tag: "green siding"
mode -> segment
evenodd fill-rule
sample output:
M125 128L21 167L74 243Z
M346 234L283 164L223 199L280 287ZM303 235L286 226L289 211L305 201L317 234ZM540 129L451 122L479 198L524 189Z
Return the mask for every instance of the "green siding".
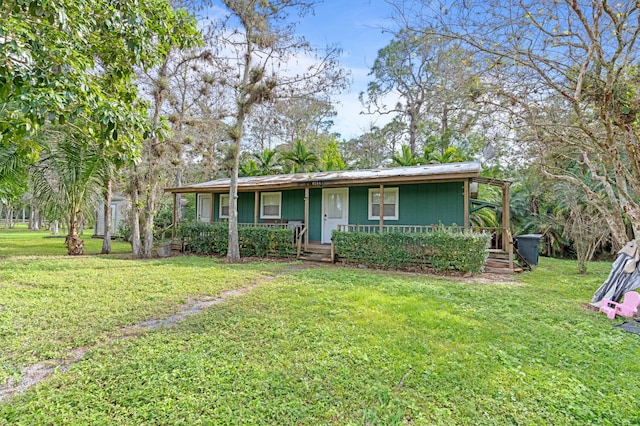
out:
M398 185L399 191L399 220L385 220L386 225L435 225L439 224L448 225L463 225L464 219L464 189L463 182L450 182L446 183L437 183L406 185ZM368 192L370 187L354 187L350 189L349 208L349 224L378 224L379 220L368 220Z
M295 189L297 190L273 191L263 191L266 192L281 192L282 196L281 201L281 219L275 219L275 221L282 221L295 220L304 221L304 189ZM272 221L274 220L263 219L259 219L260 224L266 221Z
M254 192L249 193L245 192L243 193L238 193L238 223L254 223ZM228 218L220 219L220 194L216 193L214 196L214 222L221 222L228 221Z
M238 194L238 223L254 223L254 208L255 192L243 192Z
M297 190L282 191L282 220L291 220L304 221L304 189L295 189Z
M393 225L432 225L436 224L451 225L463 225L464 217L464 187L462 182L415 184L399 185L399 220L386 220L384 224ZM378 220L368 221L368 193L369 187L350 187L349 192L349 224L378 224ZM308 238L313 241L320 241L322 229L322 188L310 188ZM304 220L304 189L282 191L282 221L293 220ZM239 193L238 203L239 217L239 223L253 223L254 217L254 192ZM214 194L214 218L216 222L221 221L219 217L219 194Z
M375 223L368 220L368 187L351 187L349 193L349 224L360 224Z
M322 225L322 188L310 188L309 213L309 227L308 225L309 240L314 241L321 241Z

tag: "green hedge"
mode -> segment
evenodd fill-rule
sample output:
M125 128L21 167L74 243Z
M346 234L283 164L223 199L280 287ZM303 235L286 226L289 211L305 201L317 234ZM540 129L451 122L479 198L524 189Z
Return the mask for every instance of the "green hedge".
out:
M335 246L336 254L349 263L361 263L373 266L390 267L429 266L439 271L454 270L473 273L481 273L488 257L488 247L490 235L471 232L459 232L443 229L438 229L424 233L374 233L333 231L332 236Z
M268 255L273 255L283 257L291 257L295 255L295 248L292 243L293 239L293 230L289 229L258 227L240 227L239 233L240 256L253 256L264 257ZM228 246L228 224L210 224L195 222L197 223L181 223L177 234L186 240L190 251L199 254L209 255L213 254L226 255Z

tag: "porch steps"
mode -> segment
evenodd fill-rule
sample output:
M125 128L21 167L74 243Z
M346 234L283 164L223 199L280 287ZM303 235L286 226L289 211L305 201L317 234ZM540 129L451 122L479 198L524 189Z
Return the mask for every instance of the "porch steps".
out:
M490 249L489 252L489 259L495 259L508 260L509 256L507 252L500 249Z
M305 248L301 254L300 259L303 260L321 262L333 262L333 259L331 259L331 249L330 245L314 244L308 244L306 250Z
M488 273L503 274L509 274L518 273L524 271L518 265L514 264L513 268L509 267L508 255L506 259L494 258L490 256L486 262L484 271Z

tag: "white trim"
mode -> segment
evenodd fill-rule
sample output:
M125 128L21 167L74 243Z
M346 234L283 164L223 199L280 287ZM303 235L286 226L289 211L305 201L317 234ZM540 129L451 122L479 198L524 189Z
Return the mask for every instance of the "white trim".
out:
M384 216L384 220L399 220L399 187L384 187L385 201L385 205L389 204L386 199L387 194L395 194L395 216ZM381 219L379 215L373 215L372 206L373 205L372 200L374 194L380 194L380 188L369 188L368 195L368 220L377 220Z
M224 205L223 200L223 196L226 200L226 204L227 210L228 213L229 205L229 194L220 194L219 197L219 218L223 219L225 218L229 218L229 214L224 215L222 210Z
M198 193L197 196L197 222L209 223L211 222L213 213L211 210L211 198L213 195L209 193ZM209 217L205 217L203 221L202 212L205 208L205 204L209 212Z
M282 192L262 192L260 195L260 219L280 219L282 214ZM278 200L278 215L264 215L265 199L265 195L270 196L277 196Z
M331 243L331 230L337 229L339 224L346 225L349 223L349 187L344 187L342 188L322 188L322 216L321 239L321 243L326 244ZM344 203L343 210L343 219L330 219L326 217L327 212L326 211L327 207L325 202L327 193L338 193L342 194Z

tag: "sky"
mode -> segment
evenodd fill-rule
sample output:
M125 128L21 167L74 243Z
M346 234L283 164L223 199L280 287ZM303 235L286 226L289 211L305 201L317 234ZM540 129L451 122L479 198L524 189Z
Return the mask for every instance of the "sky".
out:
M352 83L350 88L342 94L334 97L338 114L334 119L333 131L341 134L342 138L347 139L361 135L373 123L380 126L385 124L389 119L385 117L378 117L360 114L363 108L358 98L360 92L365 91L370 78L368 74L379 49L383 48L391 39L391 35L383 32L381 28L392 26L391 15L393 9L383 0L325 0L315 6L315 14L303 18L297 26L297 33L305 37L312 45L320 48L329 45L336 45L344 51L340 61L350 72Z

